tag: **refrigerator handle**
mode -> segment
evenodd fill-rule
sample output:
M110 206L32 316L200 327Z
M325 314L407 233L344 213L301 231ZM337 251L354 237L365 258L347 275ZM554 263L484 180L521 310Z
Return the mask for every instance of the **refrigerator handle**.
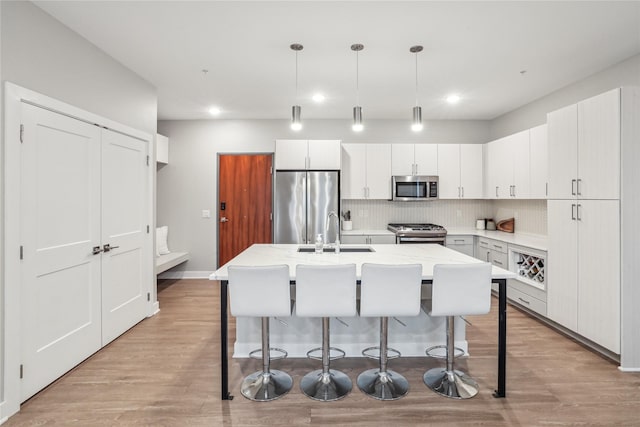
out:
M305 232L304 241L307 245L311 243L314 236L310 235L309 229L310 225L309 222L309 212L311 200L310 189L311 191L310 184L310 179L308 175L309 174L305 174L303 178L303 183L305 190L305 196L304 217L305 219L304 234Z

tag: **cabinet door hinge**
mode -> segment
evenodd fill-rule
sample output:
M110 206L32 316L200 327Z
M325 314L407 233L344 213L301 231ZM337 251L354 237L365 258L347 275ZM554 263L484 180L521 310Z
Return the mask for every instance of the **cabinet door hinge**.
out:
M146 165L149 166L150 162L150 157L148 154L146 157Z
M146 227L147 234L151 233L150 232L150 227L148 224Z
M147 293L147 301L150 301L150 293Z
M20 260L23 260L24 251L23 250L23 246L20 246L19 256Z
M20 124L20 132L19 136L20 138L20 142L23 143L24 131L24 125L22 124Z
M22 379L23 379L24 370L23 365L23 364L20 365L19 374L19 378Z

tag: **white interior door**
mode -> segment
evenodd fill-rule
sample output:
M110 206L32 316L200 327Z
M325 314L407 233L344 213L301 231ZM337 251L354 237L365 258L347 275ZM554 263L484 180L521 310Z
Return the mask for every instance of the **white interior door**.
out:
M21 338L23 373L21 392L21 402L25 400L85 359L100 348L100 292L101 256L92 254L92 247L100 245L100 171L98 167L100 158L100 128L35 106L23 104L22 111L24 134L21 150L21 209L20 230L23 249L21 294Z
M147 142L105 129L102 136L102 244L104 248L102 274L102 345L108 343L145 317L147 296L144 252L147 229L146 214L146 198Z

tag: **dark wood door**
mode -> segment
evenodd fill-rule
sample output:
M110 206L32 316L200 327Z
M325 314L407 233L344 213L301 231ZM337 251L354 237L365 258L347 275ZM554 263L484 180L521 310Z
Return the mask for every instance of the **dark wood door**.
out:
M218 183L219 187L218 226L219 245L218 250L218 266L222 266L245 249L255 243L272 243L272 154L248 155L231 155L219 155Z

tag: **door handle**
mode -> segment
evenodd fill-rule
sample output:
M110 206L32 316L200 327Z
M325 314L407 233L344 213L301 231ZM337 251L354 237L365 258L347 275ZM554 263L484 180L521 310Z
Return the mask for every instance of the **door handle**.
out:
M109 244L105 244L103 247L103 251L106 253L114 249L116 249L120 247L118 246L112 246Z
M92 254L95 255L96 255L102 252L103 250L99 247L101 246L94 246L92 249Z
M223 223L228 222L229 220L229 219L223 216L223 217L220 218L220 222Z

